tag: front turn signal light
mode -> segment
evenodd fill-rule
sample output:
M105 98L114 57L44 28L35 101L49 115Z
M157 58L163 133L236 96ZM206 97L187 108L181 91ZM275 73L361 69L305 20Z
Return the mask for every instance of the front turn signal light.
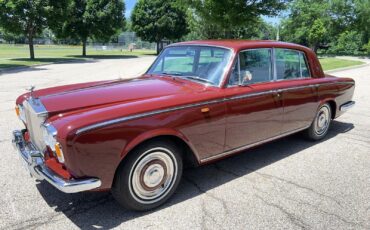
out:
M62 151L62 147L61 147L60 143L57 142L55 145L55 152L57 156L58 160L60 163L64 163L64 156Z
M20 110L18 104L15 108L16 115L19 117L20 115Z

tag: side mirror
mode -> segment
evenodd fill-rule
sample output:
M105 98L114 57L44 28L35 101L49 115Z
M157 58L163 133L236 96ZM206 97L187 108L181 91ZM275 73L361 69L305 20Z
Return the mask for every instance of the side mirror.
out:
M247 85L252 79L252 74L251 72L247 70L242 70L244 71L240 71L240 81L241 85Z

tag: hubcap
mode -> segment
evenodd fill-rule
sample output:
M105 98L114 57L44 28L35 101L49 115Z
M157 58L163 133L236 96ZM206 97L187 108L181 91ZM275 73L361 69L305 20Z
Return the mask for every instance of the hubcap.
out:
M177 164L174 156L172 152L167 149L163 148L156 148L148 151L144 153L142 157L135 162L134 166L130 172L129 180L130 186L130 191L135 199L141 203L149 204L155 202L159 200L169 192L173 185L177 176Z
M328 107L324 106L319 110L318 115L315 122L315 132L319 135L320 135L324 134L327 130L329 126L330 120L330 111Z

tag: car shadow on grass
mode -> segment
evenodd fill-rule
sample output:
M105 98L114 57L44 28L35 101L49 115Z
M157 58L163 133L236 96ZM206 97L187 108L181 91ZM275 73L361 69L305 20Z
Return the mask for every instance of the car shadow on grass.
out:
M124 209L117 203L109 192L96 193L92 192L87 192L75 194L65 194L59 191L46 182L42 182L37 185L38 190L49 206L55 208L55 212L62 214L75 224L78 228L85 229L109 229L117 226L124 222L152 213L190 199L233 180L270 165L285 158L298 153L303 150L335 137L339 134L347 132L354 128L354 124L336 121L333 121L331 128L325 138L318 142L314 142L304 139L300 133L283 138L263 145L209 165L199 167L184 169L183 178L174 196L163 205L155 210L147 212L135 212ZM45 219L40 219L40 224L53 222L53 218L61 220L55 217L59 214L55 214L49 217L45 215Z

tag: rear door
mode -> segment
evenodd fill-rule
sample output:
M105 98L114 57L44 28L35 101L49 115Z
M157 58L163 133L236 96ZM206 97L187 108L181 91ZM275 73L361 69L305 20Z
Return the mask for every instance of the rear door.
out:
M284 108L283 119L282 133L284 133L308 127L313 120L318 106L317 93L317 88L314 83L314 79L312 79L308 64L304 52L289 49L275 48L276 77L277 83L280 87L279 92L281 96Z

